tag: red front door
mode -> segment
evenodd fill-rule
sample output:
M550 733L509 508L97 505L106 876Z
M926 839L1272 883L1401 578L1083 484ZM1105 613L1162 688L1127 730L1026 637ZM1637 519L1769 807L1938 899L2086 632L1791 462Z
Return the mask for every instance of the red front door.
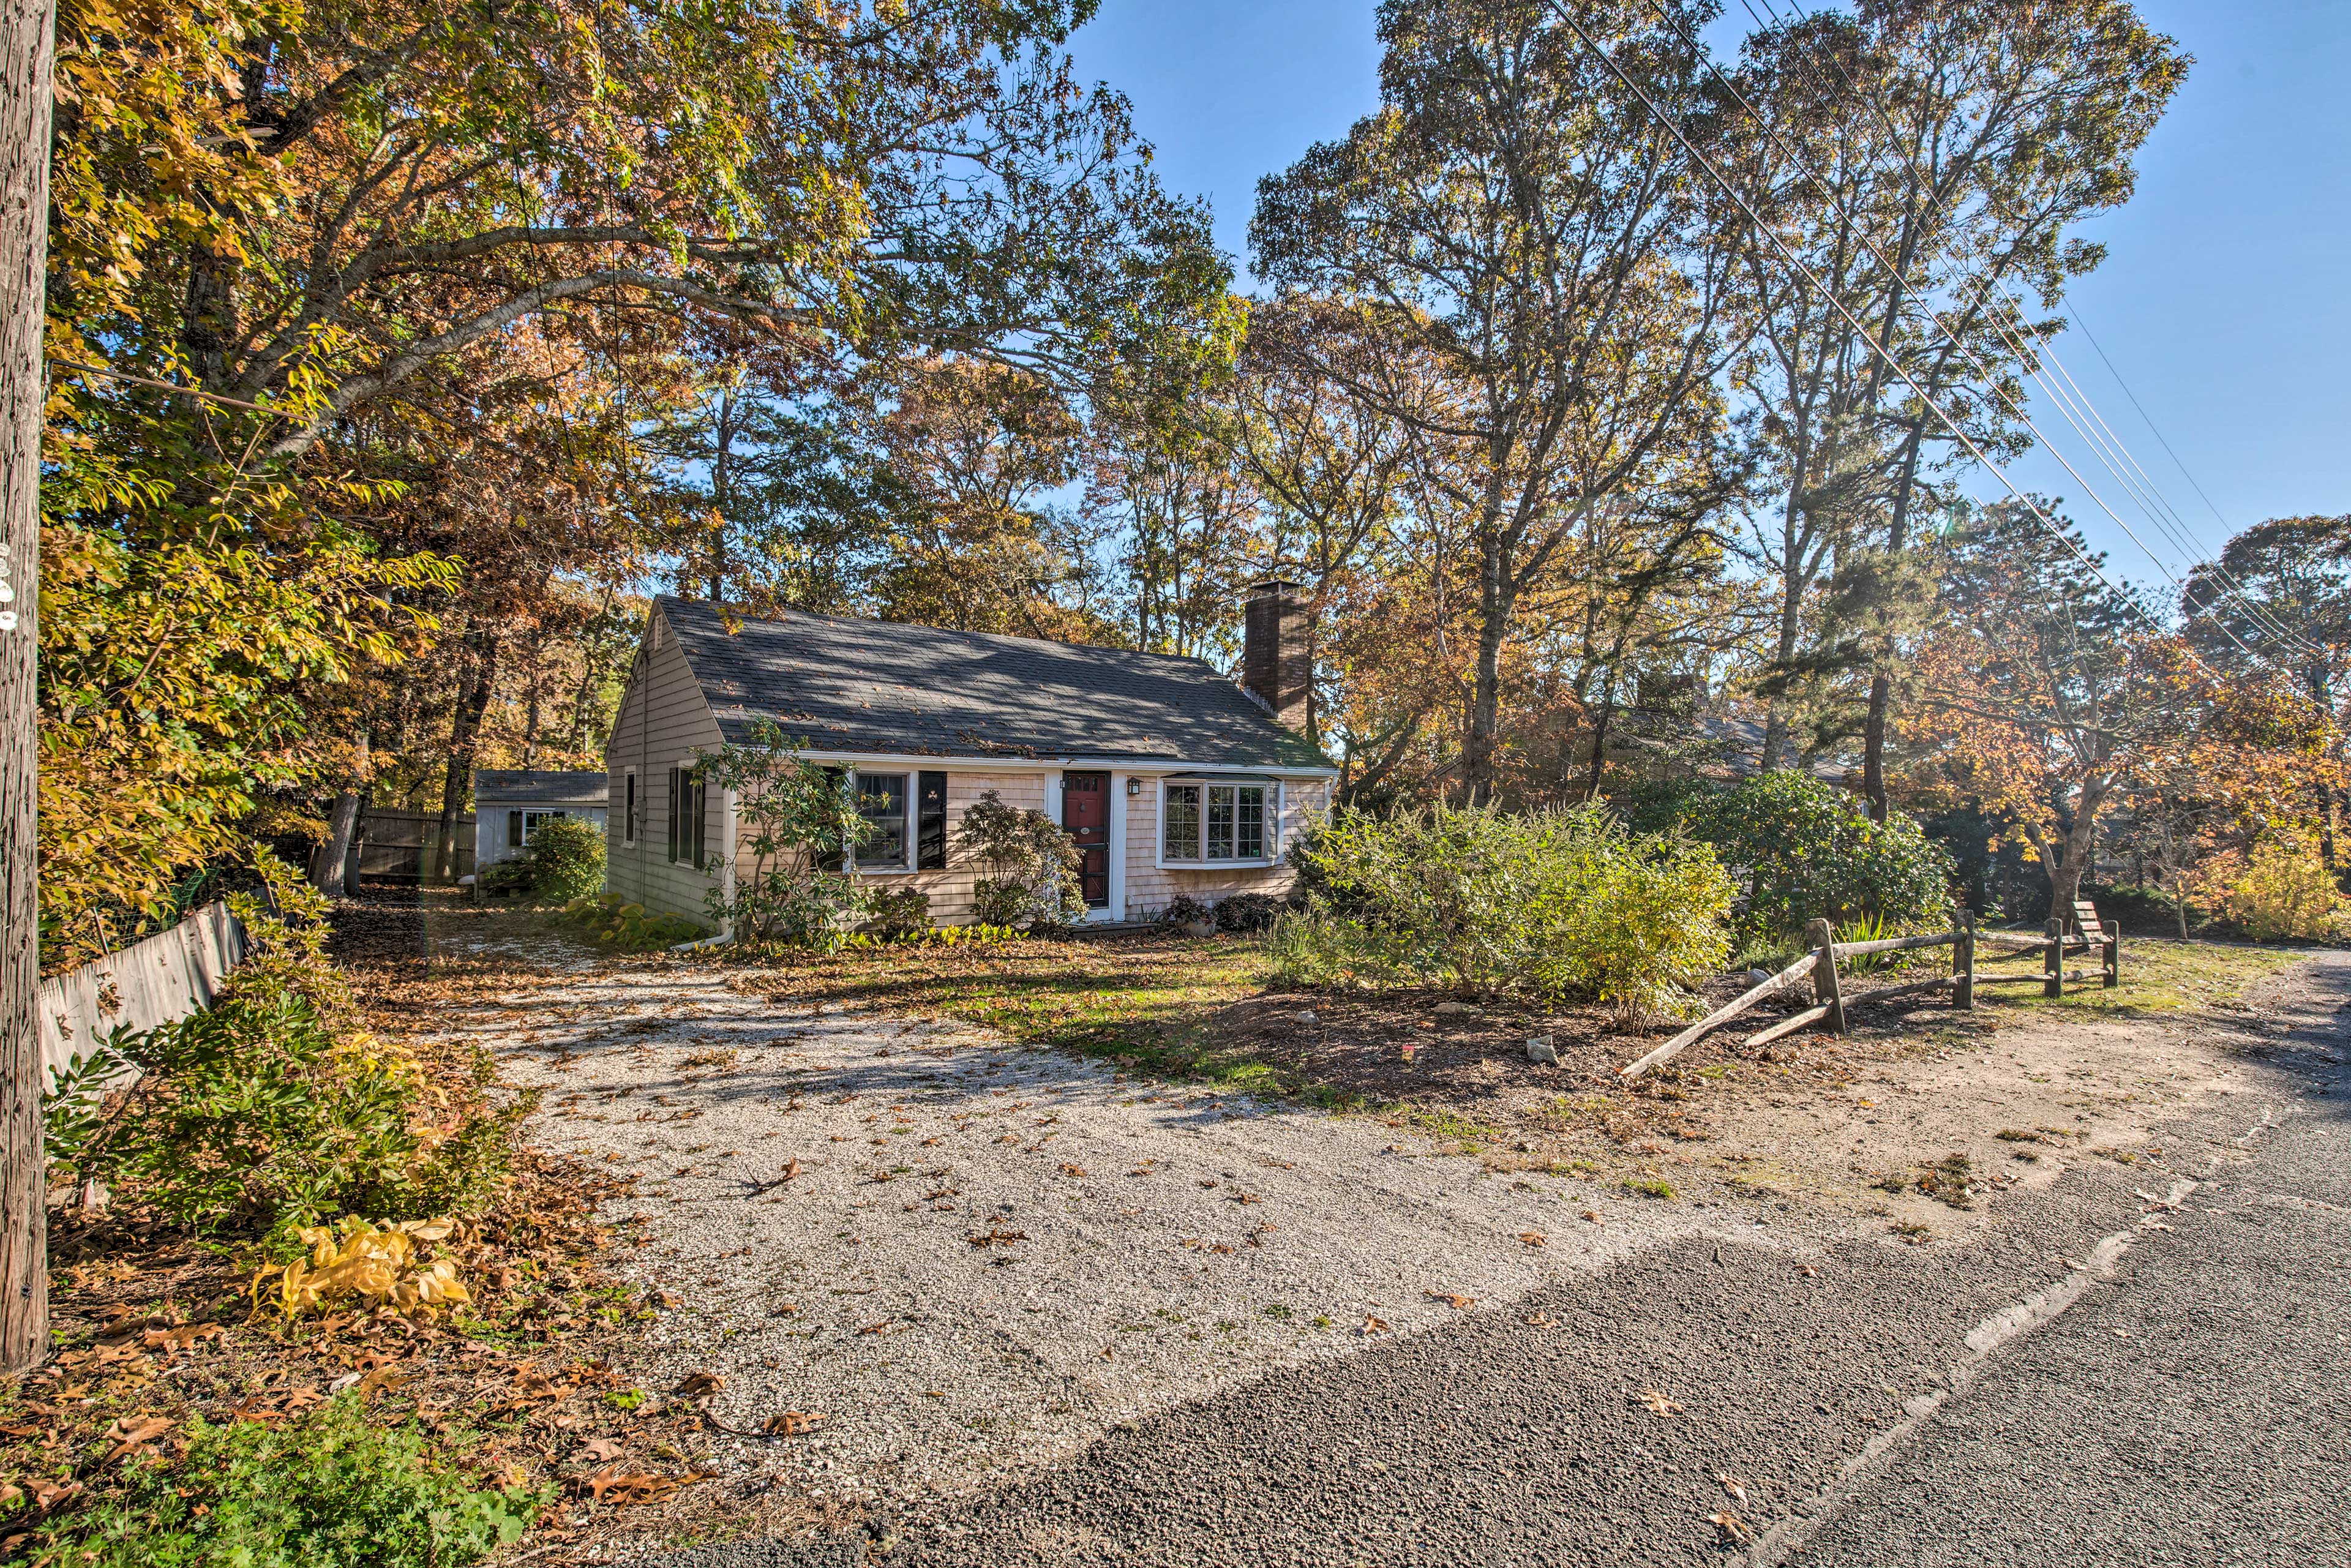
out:
M1063 776L1064 828L1075 841L1081 857L1081 885L1085 904L1093 909L1109 905L1109 774L1070 772Z

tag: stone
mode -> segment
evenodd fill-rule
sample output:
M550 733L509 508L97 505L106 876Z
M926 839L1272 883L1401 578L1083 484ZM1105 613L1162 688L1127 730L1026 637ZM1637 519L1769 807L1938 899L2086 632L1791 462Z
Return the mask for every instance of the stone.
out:
M1437 1015L1442 1017L1464 1016L1477 1011L1471 1004L1458 1000L1447 1000L1438 1003L1435 1009Z
M1559 1065L1554 1036L1540 1035L1528 1039L1525 1048L1527 1060L1531 1063Z
M1294 1015L1295 1021L1302 1023L1313 1023L1317 1021L1317 1014L1311 1009L1301 1011Z

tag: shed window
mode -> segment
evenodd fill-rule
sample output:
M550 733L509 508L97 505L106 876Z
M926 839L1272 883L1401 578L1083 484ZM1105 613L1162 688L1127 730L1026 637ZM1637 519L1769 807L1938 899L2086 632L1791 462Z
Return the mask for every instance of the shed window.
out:
M669 770L668 859L672 862L688 862L697 870L704 868L705 850L706 784L691 768L679 767Z

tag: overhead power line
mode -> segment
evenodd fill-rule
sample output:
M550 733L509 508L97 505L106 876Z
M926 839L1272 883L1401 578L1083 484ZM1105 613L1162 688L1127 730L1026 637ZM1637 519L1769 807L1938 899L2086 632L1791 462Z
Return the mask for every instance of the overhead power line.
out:
M1594 57L1641 102L1646 111L1663 128L1743 214L1753 232L1766 240L1820 295L1869 348L1944 424L1977 462L1988 469L2031 515L2119 601L2159 635L2166 632L2134 597L2112 580L2069 531L2058 526L1946 411L1895 354L1876 339L1806 262L1797 256L1769 227L1749 202L1656 102L1581 25L1562 0L1552 0L1552 10ZM2220 677L2190 648L2187 656L2196 667L2217 682ZM1699 57L1712 63L1701 46Z
M1986 319L2058 409L2061 416L2094 452L2105 469L2164 538L2179 550L2189 571L2207 570L2222 582L2252 622L2266 635L2277 638L2289 648L2318 654L2323 652L2275 617L2215 558L2210 558L2147 472L2065 367L2054 346L2044 342L2026 343L2022 339L2023 309L2022 298L1996 277L1987 276L1983 288L1995 291L2015 319L2016 329L1992 313ZM2099 507L2119 527L2178 592L2184 614L2196 614L2185 584L2089 483L2014 400L2007 396L1979 356L1936 315L1935 323L1985 377L1995 394L2019 418ZM1900 131L1834 55L1823 47L1814 51L1833 68L1851 98L1871 111L1892 142L1900 143ZM1678 26L1675 30L1699 54L1717 80L1746 107L1760 127L1774 138L1801 169L1804 167L1791 147L1765 124L1761 114L1725 79L1702 45ZM2260 656L2214 615L2213 626L2251 658L2260 663ZM1792 31L1794 23L1782 18L1773 0L1761 0L1771 24L1785 32ZM1856 220L1855 233L1883 266L1893 267ZM2071 395L2051 380L2043 365L2053 366L2072 390ZM1825 90L1828 84L1800 59L1798 63L1818 89ZM1759 27L1765 25L1752 0L1740 1ZM1834 204L1835 200L1820 180L1805 168L1805 175ZM1670 13L1658 6L1668 26L1676 26ZM2105 433L2104 437L2093 433L2085 420ZM2137 401L2126 384L2124 390L2137 407ZM1969 267L1961 261L1958 270L1965 277ZM2137 471L2137 480L2125 468ZM2210 616L2211 606L2200 607Z

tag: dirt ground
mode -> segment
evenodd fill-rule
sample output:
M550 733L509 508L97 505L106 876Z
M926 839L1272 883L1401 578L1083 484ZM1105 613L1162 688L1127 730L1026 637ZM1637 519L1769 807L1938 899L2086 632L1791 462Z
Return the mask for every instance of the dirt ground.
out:
M785 968L708 956L615 958L519 916L459 911L401 916L353 936L354 956L384 964L412 945L436 952L453 984L413 991L413 1029L489 1047L513 1082L546 1091L539 1142L619 1178L601 1218L635 1239L610 1266L655 1312L611 1358L612 1376L653 1394L692 1388L709 1422L696 1439L661 1449L608 1420L560 1441L613 1440L652 1475L695 1479L655 1502L613 1508L580 1496L559 1562L655 1539L796 1530L981 1487L1078 1450L1112 1427L1240 1382L1512 1303L1649 1248L1707 1236L1782 1249L1798 1269L1838 1238L1868 1237L1891 1249L1959 1246L2000 1218L2005 1192L2052 1184L2075 1162L2136 1163L2165 1118L2219 1094L2264 1045L2264 999L2300 983L2289 973L2237 999L2249 976L2292 961L2230 962L2185 988L2177 961L2148 965L2142 1000L2195 991L2198 1006L2159 1010L2077 995L2066 1008L1855 1005L1854 1033L1743 1048L1770 1014L1706 1040L1635 1090L1614 1071L1654 1043L1598 1016L1437 1008L1447 998L1267 993L1242 944L1026 944L977 955L877 954ZM1523 1042L1552 1033L1562 1064L1530 1064Z

